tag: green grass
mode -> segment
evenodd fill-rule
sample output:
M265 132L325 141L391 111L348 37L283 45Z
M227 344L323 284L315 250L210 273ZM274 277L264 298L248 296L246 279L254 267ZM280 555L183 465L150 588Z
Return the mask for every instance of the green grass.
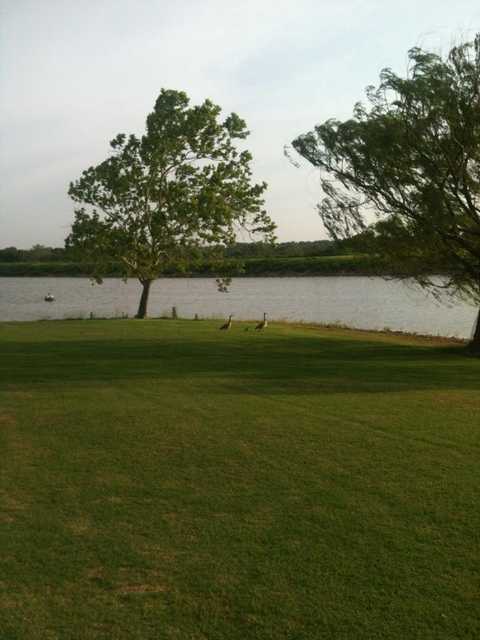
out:
M261 335L237 323L230 332L218 332L216 322L122 320L0 324L0 502L0 636L2 640L179 639L191 640L410 639L480 638L479 606L480 360L463 355L462 347L446 342L303 326L273 325Z

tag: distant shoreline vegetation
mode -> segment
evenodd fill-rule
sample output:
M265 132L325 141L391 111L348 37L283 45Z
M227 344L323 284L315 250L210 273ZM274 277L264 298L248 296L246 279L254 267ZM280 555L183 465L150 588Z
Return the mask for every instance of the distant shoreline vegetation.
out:
M343 255L300 257L267 257L238 259L234 258L227 258L222 262L205 259L192 262L181 269L175 266L167 267L160 277L217 277L223 275L234 277L345 276L395 275L379 268L379 261L374 255ZM91 277L93 265L79 262L0 262L0 277ZM121 265L113 265L105 277L122 277Z
M258 242L238 242L223 249L224 257L220 259L217 251L215 257L209 254L209 249L200 250L198 255L182 265L172 263L166 267L160 277L229 277L337 275L371 275L375 269L373 256L369 255L362 243L355 244L351 242L326 240L315 241L294 241L269 244ZM90 277L94 270L94 265L78 259L77 255L64 248L43 246L38 244L29 249L20 249L9 247L0 250L0 277ZM104 273L104 277L122 277L122 269L120 264L111 263L111 268Z
M393 267L386 265L366 237L360 235L347 241L318 240L314 241L285 242L274 244L240 242L224 248L224 257L220 258L217 251L212 253L208 248L199 251L198 255L182 264L174 263L166 266L159 277L268 277L335 276L372 276L409 277L406 273L394 272ZM78 254L71 253L66 249L35 245L30 249L20 249L9 247L0 250L0 277L92 277L94 265L78 259ZM123 277L122 264L112 262L110 268L103 273L104 277ZM446 269L439 267L434 273L445 273Z

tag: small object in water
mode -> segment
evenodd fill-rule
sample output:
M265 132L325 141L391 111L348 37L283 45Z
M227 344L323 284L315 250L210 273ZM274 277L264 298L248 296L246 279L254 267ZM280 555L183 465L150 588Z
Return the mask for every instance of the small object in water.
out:
M45 296L44 300L48 302L52 302L55 301L55 297L50 292Z

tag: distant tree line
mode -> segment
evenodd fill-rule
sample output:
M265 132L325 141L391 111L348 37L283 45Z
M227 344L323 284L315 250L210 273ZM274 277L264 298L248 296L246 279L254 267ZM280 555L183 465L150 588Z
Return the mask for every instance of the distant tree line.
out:
M12 246L0 249L0 263L22 263L27 262L31 263L48 262L68 262L74 259L69 257L67 249L56 247L51 247L37 244L28 249L20 249Z
M225 249L225 256L235 258L278 257L306 257L326 255L334 255L337 251L337 243L331 240L318 240L316 241L293 241L273 244L268 244L260 242L239 242L230 246Z
M360 236L346 241L319 240L315 241L292 241L273 244L258 242L238 242L224 248L224 257L237 259L272 257L287 258L312 257L321 256L348 255L354 253L372 253L373 249L370 242ZM29 249L20 249L12 246L0 249L0 263L64 263L77 262L78 256L74 255L72 251L67 248L45 246L37 243ZM198 256L208 258L212 249L200 250ZM218 251L218 247L214 249Z

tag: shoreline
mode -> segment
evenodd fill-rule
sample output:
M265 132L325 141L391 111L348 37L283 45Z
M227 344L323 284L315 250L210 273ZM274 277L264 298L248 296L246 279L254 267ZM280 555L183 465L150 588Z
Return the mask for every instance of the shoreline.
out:
M202 260L189 262L178 267L173 264L164 266L163 272L155 279L172 278L229 278L275 277L346 276L405 275L389 273L394 269L383 268L377 259L371 256L359 255L337 255L339 256L279 257L236 259L228 259L221 261ZM0 263L0 277L77 277L90 278L95 269L93 264L78 262L23 262ZM121 265L111 263L102 277L123 279Z
M293 277L356 277L382 277L403 279L410 276L404 276L389 274L380 274L369 272L338 271L340 272L281 272L279 273L271 272L252 274L236 274L227 276L218 273L210 274L195 273L181 274L175 274L159 276L154 280L175 279L198 278L214 279L226 277L233 278L255 278L266 277L270 278ZM77 274L34 273L30 274L0 274L0 278L83 278L93 280L91 276L84 274ZM116 274L103 275L103 279L115 279L122 280L123 278ZM135 280L135 276L130 276L128 280Z
M284 278L327 277L362 277L392 279L405 280L413 277L408 274L389 273L387 272L382 273L365 270L363 271L340 270L338 271L322 271L300 272L296 271L284 272L240 273L227 275L219 273L188 273L168 274L159 276L152 281L163 280L203 278L205 279L228 278L235 279L240 278L244 279L251 278ZM38 273L20 274L4 274L0 273L0 278L70 278L95 280L92 276L85 274L51 273ZM123 280L124 278L117 274L105 274L101 279L112 279ZM428 275L440 277L445 274L437 273ZM129 276L127 280L137 280L136 276Z
M297 321L273 320L268 323L273 326L283 326L287 328L295 328L339 332L347 334L358 333L375 337L391 338L395 337L422 342L462 345L467 346L470 341L470 338L461 338L454 336L445 336L404 331L385 328L381 329L373 329L352 327L344 324L307 322ZM140 323L161 321L187 323L192 322L196 323L203 322L219 323L224 321L224 317L192 318L173 317L165 316L148 316L143 319L128 316L100 317L87 318L83 317L60 318L27 320L10 320L0 321L0 327L11 324L81 322L89 323L94 322L106 322L131 321ZM240 326L258 323L258 318L242 320L237 320L236 324Z

